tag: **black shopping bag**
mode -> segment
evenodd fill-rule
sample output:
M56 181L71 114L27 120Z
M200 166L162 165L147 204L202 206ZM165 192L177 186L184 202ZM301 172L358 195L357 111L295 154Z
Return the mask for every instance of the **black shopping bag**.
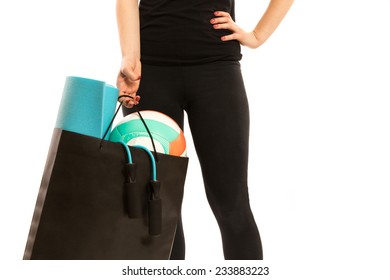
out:
M181 208L188 158L159 154L156 163L158 184L151 179L152 160L149 154L140 148L129 147L133 163L130 169L124 145L56 128L53 134L48 156L25 250L24 259L71 259L75 260L88 259L169 259Z

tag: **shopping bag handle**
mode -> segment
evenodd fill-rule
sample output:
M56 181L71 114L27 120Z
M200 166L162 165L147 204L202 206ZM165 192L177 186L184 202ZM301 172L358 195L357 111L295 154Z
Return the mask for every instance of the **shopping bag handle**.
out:
M154 153L155 160L158 162L158 156L157 154L155 145L154 140L148 126L147 125L140 112L137 106L132 107L135 109L139 116L151 140L152 145ZM105 138L111 127L119 111L123 104L123 103L124 102L119 100L124 97L134 99L132 96L128 95L120 95L122 96L118 97L118 101L120 104L117 109L116 111L102 138L102 140L105 139ZM100 147L102 147L103 140L102 142L101 140Z

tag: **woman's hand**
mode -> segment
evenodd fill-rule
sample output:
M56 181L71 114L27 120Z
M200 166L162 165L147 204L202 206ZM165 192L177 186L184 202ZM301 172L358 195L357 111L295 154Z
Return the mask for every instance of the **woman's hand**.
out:
M247 32L240 27L234 22L229 13L221 11L217 11L213 13L216 17L211 19L210 22L213 25L214 29L224 29L229 30L233 32L232 34L221 37L221 41L227 41L236 40L240 42L244 46L251 48L256 48L260 46L264 42L258 35L255 31Z
M123 105L129 108L131 108L139 103L140 96L136 95L138 90L141 77L141 63L139 59L133 59L123 58L120 71L117 78L117 87L119 90L119 97L125 95L129 95L134 98L124 97L120 98L119 101L123 101Z

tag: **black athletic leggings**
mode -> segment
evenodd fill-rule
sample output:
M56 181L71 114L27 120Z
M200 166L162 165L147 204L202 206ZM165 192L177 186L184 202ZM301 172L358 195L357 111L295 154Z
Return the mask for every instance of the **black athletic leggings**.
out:
M200 162L208 201L217 220L221 232L225 259L262 259L262 246L258 230L250 208L248 195L247 180L248 149L249 133L249 114L248 103L241 73L239 61L221 61L212 63L192 66L166 66L142 65L142 77L138 93L141 97L138 107L142 110L147 109L159 111L168 115L172 118L183 128L184 116L186 110L195 148ZM180 219L172 251L171 259L184 259L185 253L185 245L182 225ZM126 115L134 111L125 107L124 114Z

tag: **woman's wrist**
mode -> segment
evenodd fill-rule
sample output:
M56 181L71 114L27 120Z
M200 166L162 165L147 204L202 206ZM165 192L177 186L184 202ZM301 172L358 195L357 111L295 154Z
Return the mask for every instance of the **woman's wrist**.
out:
M141 65L140 58L136 55L132 56L129 56L123 57L121 62L120 73L125 76L129 78L133 81L138 81L141 77L141 71L142 67Z
M126 54L122 55L122 64L123 62L127 62L131 63L136 61L140 61L140 55L137 53L133 53L131 54Z
M257 43L255 47L256 48L257 48L264 44L268 38L270 36L264 32L260 30L261 31L254 29L252 32L252 34L254 37Z

